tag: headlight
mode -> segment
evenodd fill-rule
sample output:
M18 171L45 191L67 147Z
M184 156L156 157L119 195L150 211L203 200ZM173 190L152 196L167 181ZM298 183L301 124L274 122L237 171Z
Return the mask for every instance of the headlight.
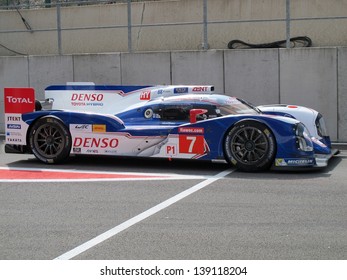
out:
M304 124L300 123L298 123L297 125L296 123L295 130L296 138L297 148L303 151L313 151L313 146L310 135L307 129Z

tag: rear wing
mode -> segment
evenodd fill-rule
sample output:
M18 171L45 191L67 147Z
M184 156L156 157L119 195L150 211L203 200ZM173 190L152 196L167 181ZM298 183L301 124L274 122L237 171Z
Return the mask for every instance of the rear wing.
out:
M5 88L4 91L5 118L5 124L6 144L19 145L26 145L26 134L28 126L22 119L22 114L31 112L35 111L35 92L33 88Z
M136 106L140 103L149 101L157 98L177 95L197 93L213 93L215 87L211 86L187 85L153 86L132 86L110 85L96 85L92 83L70 83L66 85L56 85L50 86L45 89L45 99L52 101L52 110L68 110L109 114L115 114Z

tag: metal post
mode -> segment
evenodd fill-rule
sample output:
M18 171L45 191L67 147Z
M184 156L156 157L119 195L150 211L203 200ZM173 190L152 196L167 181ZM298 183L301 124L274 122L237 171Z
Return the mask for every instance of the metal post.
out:
M131 14L131 0L128 0L127 3L127 9L128 25L128 52L131 53L132 51L132 31Z
M289 49L290 47L290 23L291 25L290 20L291 22L290 14L290 0L286 0L286 48Z
M207 17L207 0L204 0L203 3L203 46L203 50L208 50L208 34Z
M61 5L59 0L57 3L56 9L57 7L57 27L58 43L58 51L59 55L62 55L62 48L61 31Z

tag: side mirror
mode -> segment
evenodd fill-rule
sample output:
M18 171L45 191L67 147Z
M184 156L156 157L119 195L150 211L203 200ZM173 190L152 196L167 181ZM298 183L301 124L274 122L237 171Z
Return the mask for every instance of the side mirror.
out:
M209 111L205 109L191 109L190 112L190 123L196 123L197 121L197 116L199 115L204 114Z

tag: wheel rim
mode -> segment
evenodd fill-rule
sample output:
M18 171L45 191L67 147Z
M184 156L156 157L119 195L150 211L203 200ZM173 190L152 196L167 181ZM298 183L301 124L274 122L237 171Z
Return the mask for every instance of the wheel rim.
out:
M37 129L34 138L34 144L38 153L39 153L46 158L54 158L62 152L64 148L64 143L65 143L63 134L61 130L56 127L49 124L44 124Z
M252 127L244 127L236 132L233 137L231 143L231 149L232 153L236 160L244 164L251 165L256 163L262 159L267 153L269 144L266 135L260 130L256 128Z

